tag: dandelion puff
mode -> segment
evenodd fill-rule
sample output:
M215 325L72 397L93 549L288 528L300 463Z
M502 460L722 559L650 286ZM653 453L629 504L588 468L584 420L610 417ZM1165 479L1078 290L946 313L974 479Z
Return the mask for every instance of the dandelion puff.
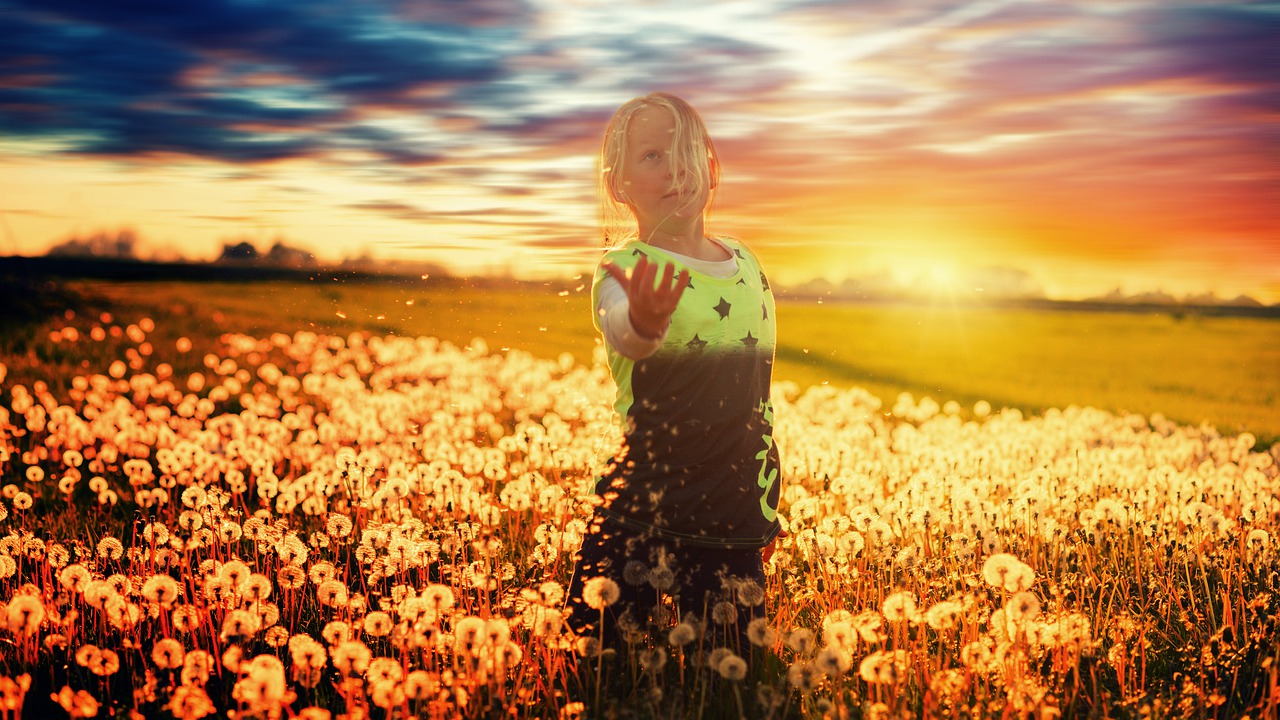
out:
M876 684L896 684L905 679L908 660L907 651L899 650L892 651L880 650L872 653L863 659L859 668L859 675L866 682Z
M541 584L537 591L542 604L548 607L553 607L559 605L563 600L564 594L564 590L560 583L553 581L546 581Z
M853 618L853 625L864 642L871 643L876 643L884 640L884 635L881 630L883 623L883 618L881 614L873 610L865 610Z
M204 650L193 650L186 653L181 674L181 681L183 685L195 685L202 686L208 682L214 665L214 657Z
M1011 593L1016 593L1028 590L1034 584L1035 578L1035 572L1030 566L1020 561L1019 560L1005 577L1004 589Z
M824 675L834 678L846 673L852 668L853 658L851 653L846 649L836 646L828 646L819 651L814 660L814 664Z
M345 640L333 649L331 656L334 667L346 675L363 674L368 668L372 655L370 650L363 642L356 640Z
M925 612L924 617L927 624L935 630L942 631L954 630L958 625L959 617L964 605L954 600L946 600L936 603Z
M88 669L93 673L103 677L112 675L119 670L120 664L118 655L114 651L107 649L102 649L93 657Z
M285 628L278 626L274 626L267 629L264 634L264 641L270 646L274 648L279 648L284 646L287 642L289 638L289 632Z
M261 627L261 618L257 615L246 610L238 609L228 613L224 619L220 636L223 642L236 638L248 638L257 634Z
M205 690L198 684L190 684L184 683L173 690L170 696L169 701L164 707L176 718L183 720L195 720L212 714L217 710Z
M651 569L648 574L647 581L651 586L657 590L665 592L670 590L675 584L675 577L673 572L667 567L659 566Z
M7 618L9 631L16 635L31 635L38 629L45 617L45 608L40 598L30 595L17 595L10 600L7 609Z
M761 617L754 619L748 623L747 630L747 636L749 641L754 645L760 647L771 647L777 642L777 633L769 624L767 618Z
M352 638L350 627L347 622L334 620L326 624L322 630L321 637L332 647Z
M122 557L124 551L122 543L118 539L111 537L105 537L98 542L97 547L97 553L100 558L116 561Z
M986 582L996 588L1004 588L1005 578L1011 571L1015 563L1019 562L1015 556L1005 553L997 553L988 557L984 563L982 571L983 577Z
M379 657L370 661L367 671L366 676L370 683L398 683L404 678L404 671L399 661L386 657Z
M88 667L97 662L101 654L101 650L98 646L91 644L84 644L79 648L75 654L75 659L78 664L83 667Z
M661 648L651 648L649 649L641 650L637 658L641 668L647 672L655 674L660 673L665 666L668 658L667 653Z
M556 635L564 624L563 614L559 609L538 606L531 627L533 635L537 637L548 637Z
M408 673L403 684L403 689L407 699L418 701L426 700L438 696L441 689L441 679L439 675L422 670L415 670Z
M736 589L738 602L746 607L756 607L762 605L765 600L765 593L762 587L758 583L753 580L747 579L739 582Z
M816 687L822 676L821 672L809 660L802 658L795 661L788 667L787 676L788 683L795 689L804 694L811 693Z
M199 627L201 620L201 614L198 608L192 605L181 605L173 609L172 616L172 621L175 629L184 632L190 632Z
M985 580L992 586L1004 589L1009 592L1018 592L1030 588L1034 581L1034 571L1027 565L1012 555L1005 553L996 553L987 558L984 564L982 573Z
M712 607L711 612L712 621L718 625L730 625L736 623L738 618L738 612L736 606L732 603L725 601L716 602Z
M814 632L808 628L801 627L793 629L787 638L786 643L791 650L800 655L809 655L813 653L816 648L816 642Z
M336 579L330 579L319 585L317 589L317 599L320 604L336 608L341 608L348 605L349 601L348 591L346 585L342 582Z
M681 622L672 628L668 634L668 641L671 646L676 647L681 647L687 645L695 640L697 636L697 632L691 623Z
M261 714L278 717L283 707L293 702L296 696L288 688L285 680L283 663L272 655L260 655L250 660L242 673L242 677L233 688L232 696L237 700L259 710Z
M178 641L171 638L165 638L156 642L152 650L152 659L159 668L168 670L182 667L185 657L185 647Z
M429 605L437 609L438 612L443 613L453 607L455 602L455 597L451 588L445 585L436 583L427 586L422 592L422 596Z
M271 581L265 575L258 573L252 573L244 582L242 586L242 592L245 599L254 602L261 602L266 600L270 595L273 589Z
M306 575L304 571L295 565L289 564L281 566L277 572L277 584L282 588L286 590L295 590L303 586L306 580Z
M583 591L583 600L591 609L601 610L617 601L620 596L620 589L616 582L607 577L599 576L588 579L584 584Z
M592 637L582 637L577 640L575 647L576 651L582 658L594 658L600 656L603 650L603 647L598 638Z
M59 581L62 586L67 589L76 592L83 592L87 584L92 578L90 571L85 567L77 563L69 565L62 569L59 575Z
M730 651L729 654L719 661L715 668L722 678L735 682L743 680L746 676L748 667L744 659Z
M888 596L885 600L882 607L882 613L887 620L892 623L904 622L915 618L917 609L914 595L908 591L899 591Z
M91 694L84 690L73 691L69 686L65 686L57 693L51 694L51 699L58 703L71 718L84 718L96 716L100 706L98 701Z
M365 633L373 637L384 637L389 634L394 624L391 618L386 612L376 611L368 614L365 618L363 624L363 628Z
M824 620L822 633L824 644L829 647L840 649L852 649L857 643L858 635L849 621L838 621L828 622Z
M1024 590L1016 593L1005 603L1004 608L1006 616L1011 622L1022 623L1033 620L1039 616L1041 605L1039 599L1032 593Z
M623 579L626 584L635 586L642 585L648 582L650 569L644 563L636 560L631 560L626 563L623 572Z
M457 621L454 627L454 649L457 654L474 654L479 647L485 628L485 621L479 617L467 616Z
M168 575L156 574L151 577L143 584L142 593L144 598L165 608L169 608L177 599L180 593L179 586L175 579Z
M991 639L988 637L981 640L969 642L961 649L960 658L965 667L975 672L984 673L990 669L994 658L991 647Z

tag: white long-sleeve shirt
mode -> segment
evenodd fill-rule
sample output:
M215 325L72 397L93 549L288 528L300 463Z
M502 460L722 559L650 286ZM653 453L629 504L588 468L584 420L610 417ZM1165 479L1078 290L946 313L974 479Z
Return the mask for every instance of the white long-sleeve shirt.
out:
M646 338L636 331L630 319L628 298L624 289L611 275L601 280L596 308L605 340L622 355L632 360L639 360L650 356L661 346L666 334L666 329L658 338ZM720 261L707 261L668 251L673 256L689 268L716 278L731 278L737 271L737 258L726 248L730 255L728 259Z

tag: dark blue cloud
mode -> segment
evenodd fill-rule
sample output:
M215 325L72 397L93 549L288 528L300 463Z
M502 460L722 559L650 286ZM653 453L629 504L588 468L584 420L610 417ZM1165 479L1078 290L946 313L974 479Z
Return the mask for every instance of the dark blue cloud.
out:
M490 81L503 76L504 53L516 36L508 26L495 25L495 11L467 10L455 2L434 3L441 11L433 16L426 4L406 2L393 5L337 0L299 3L225 0L195 2L52 0L0 0L6 38L0 45L0 134L58 138L73 151L127 155L169 151L233 161L288 157L355 145L400 160L420 162L433 156L422 148L406 148L397 136L376 137L347 124L362 106L399 107L427 113L430 103L416 98L420 91L440 86ZM471 19L484 24L472 26L444 22ZM412 13L407 21L394 13Z
M1238 87L1244 102L1274 113L1280 107L1280 7L1273 2L1261 3L1254 2L1223 6L1153 7L1135 26L1144 29L1151 42L1168 55L1167 70L1172 76L1200 78Z

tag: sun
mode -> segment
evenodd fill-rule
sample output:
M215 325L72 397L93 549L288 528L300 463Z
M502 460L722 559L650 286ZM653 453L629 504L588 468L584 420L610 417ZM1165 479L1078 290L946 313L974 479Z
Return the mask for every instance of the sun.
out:
M939 263L929 265L922 279L928 291L935 293L941 293L952 294L956 289L959 282L959 274L954 265Z

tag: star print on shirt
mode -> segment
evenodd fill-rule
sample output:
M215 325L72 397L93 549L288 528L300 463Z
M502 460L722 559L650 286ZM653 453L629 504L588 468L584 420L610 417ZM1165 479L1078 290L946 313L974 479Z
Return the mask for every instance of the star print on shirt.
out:
M704 340L700 339L696 333L691 340L685 346L695 351L702 351L708 343Z
M719 304L714 307L722 320L727 318L730 312L731 304L726 301L722 296L719 303Z
M769 317L768 312L768 308L766 303L762 303L762 316L764 320L768 320Z
M739 341L747 347L754 347L759 343L759 339L752 336L749 330L746 336Z
M761 284L764 290L769 290L770 288L769 283L766 277L762 271L760 275Z

